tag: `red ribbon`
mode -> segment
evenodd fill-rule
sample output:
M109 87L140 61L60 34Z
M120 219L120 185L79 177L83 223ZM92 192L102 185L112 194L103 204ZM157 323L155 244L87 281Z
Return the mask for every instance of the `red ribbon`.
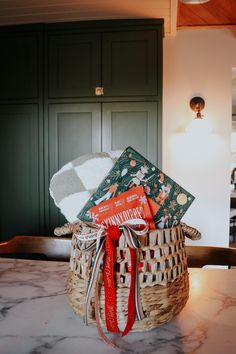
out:
M107 235L105 243L105 251L103 271L104 282L105 298L105 312L106 326L109 331L112 332L118 333L119 331L117 319L116 292L115 282L114 275L114 265L116 257L116 253L115 240L118 240L120 237L120 231L118 226L109 226L107 230ZM122 333L122 336L125 336L131 329L135 321L136 315L134 290L135 292L135 275L137 263L137 257L136 250L129 247L131 262L131 270L130 275L131 279L130 286L130 290L128 302L128 318L125 329Z
M131 279L130 284L130 290L128 302L128 320L125 329L122 333L122 336L124 336L129 333L135 321L136 316L135 303L135 298L134 294L135 288L135 275L137 263L137 254L136 250L129 247L131 262L131 270L130 275Z
M116 290L114 280L114 264L116 255L115 254L115 249L114 240L119 239L120 235L120 231L118 226L110 226L107 231L107 235L105 245L105 251L103 273L104 280L105 300L105 312L106 326L109 331L112 332L118 333L119 331L116 312L117 311L116 304Z

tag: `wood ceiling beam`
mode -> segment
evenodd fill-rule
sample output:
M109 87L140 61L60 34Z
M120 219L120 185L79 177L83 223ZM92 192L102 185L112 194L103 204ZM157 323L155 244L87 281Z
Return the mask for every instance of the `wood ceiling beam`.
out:
M185 30L202 29L213 29L230 28L228 29L236 28L236 24L219 24L221 25L215 24L217 25L195 25L181 26L177 26L177 30Z
M236 24L236 0L212 0L204 4L192 5L186 4L179 2L178 7L177 30L182 29L188 29L211 28L234 28Z

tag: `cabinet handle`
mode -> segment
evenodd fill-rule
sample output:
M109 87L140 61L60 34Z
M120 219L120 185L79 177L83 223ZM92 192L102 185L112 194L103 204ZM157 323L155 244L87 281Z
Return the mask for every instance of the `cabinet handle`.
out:
M104 93L104 88L102 87L95 87L95 95L98 96L102 96Z

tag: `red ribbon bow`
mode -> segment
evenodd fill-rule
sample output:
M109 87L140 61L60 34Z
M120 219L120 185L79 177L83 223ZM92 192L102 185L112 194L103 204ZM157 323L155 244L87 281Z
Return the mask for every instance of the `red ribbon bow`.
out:
M112 226L106 227L90 223L86 223L94 230L88 234L79 233L75 234L77 239L86 243L88 241L92 241L94 242L87 247L83 247L82 251L88 251L94 249L96 246L96 252L91 271L86 294L85 323L88 324L88 309L95 286L97 290L97 279L100 267L103 263L103 272L105 296L105 309L106 325L108 330L116 333L120 332L118 326L117 316L115 276L114 264L116 259L116 248L115 241L119 240L121 233L123 234L129 247L130 257L130 291L128 301L128 317L125 329L122 333L122 336L126 335L131 329L137 315L138 321L144 318L139 295L138 276L137 253L137 249L141 246L138 236L145 236L148 230L148 224L142 219L132 219L118 226ZM99 332L104 340L108 343L111 344L102 331L102 330L98 328ZM94 297L97 302L98 295ZM98 311L96 318L99 318Z

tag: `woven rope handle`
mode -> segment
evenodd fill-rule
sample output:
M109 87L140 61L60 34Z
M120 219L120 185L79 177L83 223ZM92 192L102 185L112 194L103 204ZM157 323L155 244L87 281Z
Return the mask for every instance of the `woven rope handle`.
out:
M56 227L54 230L54 235L60 237L66 235L72 234L79 231L79 230L81 223L72 224L68 223L66 223L66 224L60 227Z
M181 221L181 226L184 233L186 237L187 237L192 240L197 240L201 239L201 234L197 229L187 225L186 223L182 223Z
M68 223L60 227L55 228L54 231L55 236L61 237L62 236L75 233L76 232L78 232L82 224L81 222L77 222L79 223L72 224ZM201 234L197 229L190 226L185 223L181 223L181 226L185 236L192 240L197 240L201 239Z

